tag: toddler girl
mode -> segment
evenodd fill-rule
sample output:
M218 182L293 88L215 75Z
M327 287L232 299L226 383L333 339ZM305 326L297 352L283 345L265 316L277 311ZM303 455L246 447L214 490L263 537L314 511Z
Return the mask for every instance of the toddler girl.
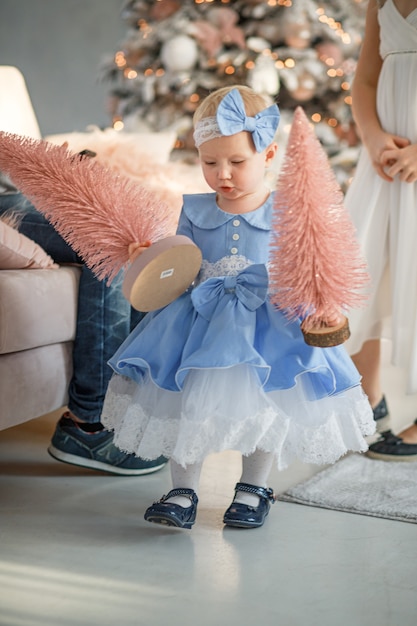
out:
M367 446L363 436L374 432L373 414L360 385L360 377L343 347L313 349L304 342L299 321L291 322L269 302L268 281L273 195L265 184L264 174L278 150L274 140L280 112L248 87L223 88L206 97L195 113L195 138L205 179L214 192L185 196L177 233L190 237L202 251L203 259L200 273L192 288L166 307L145 316L109 362L114 371L106 397L102 419L107 428L115 430L115 442L122 449L151 460L162 455L170 458L173 489L145 511L147 521L190 529L196 520L199 478L205 456L231 448L242 452L242 474L235 488L235 496L222 521L228 526L250 528L262 526L275 497L266 483L274 461L281 470L296 458L309 463L332 463L349 450L363 451ZM139 254L146 244L137 243Z

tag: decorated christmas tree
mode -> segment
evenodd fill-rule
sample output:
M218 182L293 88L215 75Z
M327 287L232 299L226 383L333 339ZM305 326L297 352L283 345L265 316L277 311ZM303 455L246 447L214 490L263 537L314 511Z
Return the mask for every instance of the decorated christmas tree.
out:
M352 122L349 91L363 34L367 0L233 0L128 0L122 11L122 18L126 24L127 34L114 54L103 61L102 78L110 83L108 108L112 126L129 130L151 130L175 129L178 134L178 147L192 148L191 117L199 102L213 89L232 84L247 84L279 104L284 125L299 104L316 127L316 133L330 156L340 153L340 149L356 144L358 140Z
M297 107L289 137L284 162L278 182L274 202L273 235L270 273L271 301L285 312L289 319L303 318L302 329L309 344L323 346L335 345L347 339L349 335L348 325L344 314L348 309L360 306L366 299L364 289L369 280L365 262L362 256L353 225L343 202L343 195L328 161L327 156L316 136L302 108Z

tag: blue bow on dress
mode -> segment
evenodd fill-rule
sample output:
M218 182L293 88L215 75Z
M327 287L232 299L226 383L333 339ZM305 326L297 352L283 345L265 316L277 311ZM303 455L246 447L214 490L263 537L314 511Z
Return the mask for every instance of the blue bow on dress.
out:
M210 278L199 285L193 290L191 296L194 307L200 315L207 320L211 319L219 301L225 294L233 294L248 310L253 311L262 305L266 300L268 287L268 275L265 265L261 264L253 264L235 276L218 277Z
M261 153L273 140L279 123L280 113L277 105L274 104L258 113L253 117L246 115L243 101L240 93L237 89L233 89L227 94L219 104L216 117L219 128L223 135L228 136L236 134L242 131L246 131L251 132L256 151Z

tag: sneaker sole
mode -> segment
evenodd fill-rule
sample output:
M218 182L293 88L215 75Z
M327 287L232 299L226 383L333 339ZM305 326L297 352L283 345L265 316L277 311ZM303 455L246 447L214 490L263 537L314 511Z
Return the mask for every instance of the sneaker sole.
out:
M417 462L417 454L411 455L396 455L379 453L368 450L364 453L367 457L375 459L384 461L407 462Z
M47 450L51 457L59 461L69 464L96 470L118 475L129 475L133 476L144 475L156 472L162 469L168 463L166 462L154 467L139 469L126 469L100 462L63 452L52 445L50 445Z

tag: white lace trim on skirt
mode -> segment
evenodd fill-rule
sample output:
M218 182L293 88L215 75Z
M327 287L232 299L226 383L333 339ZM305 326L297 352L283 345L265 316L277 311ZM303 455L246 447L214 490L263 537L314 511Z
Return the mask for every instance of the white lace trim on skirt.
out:
M188 376L183 392L166 391L158 387L148 378L140 385L125 377L114 375L110 382L103 410L102 421L106 428L115 431L115 444L122 449L146 459L153 459L163 455L173 459L183 466L202 461L208 454L229 449L238 450L247 456L257 449L275 453L278 469L283 469L296 459L306 463L325 464L334 462L348 451L364 451L368 448L364 437L373 433L375 429L372 411L361 387L355 387L341 394L314 400L307 400L312 394L302 379L291 389L266 393L261 389L255 372L245 364L223 370L192 370Z

